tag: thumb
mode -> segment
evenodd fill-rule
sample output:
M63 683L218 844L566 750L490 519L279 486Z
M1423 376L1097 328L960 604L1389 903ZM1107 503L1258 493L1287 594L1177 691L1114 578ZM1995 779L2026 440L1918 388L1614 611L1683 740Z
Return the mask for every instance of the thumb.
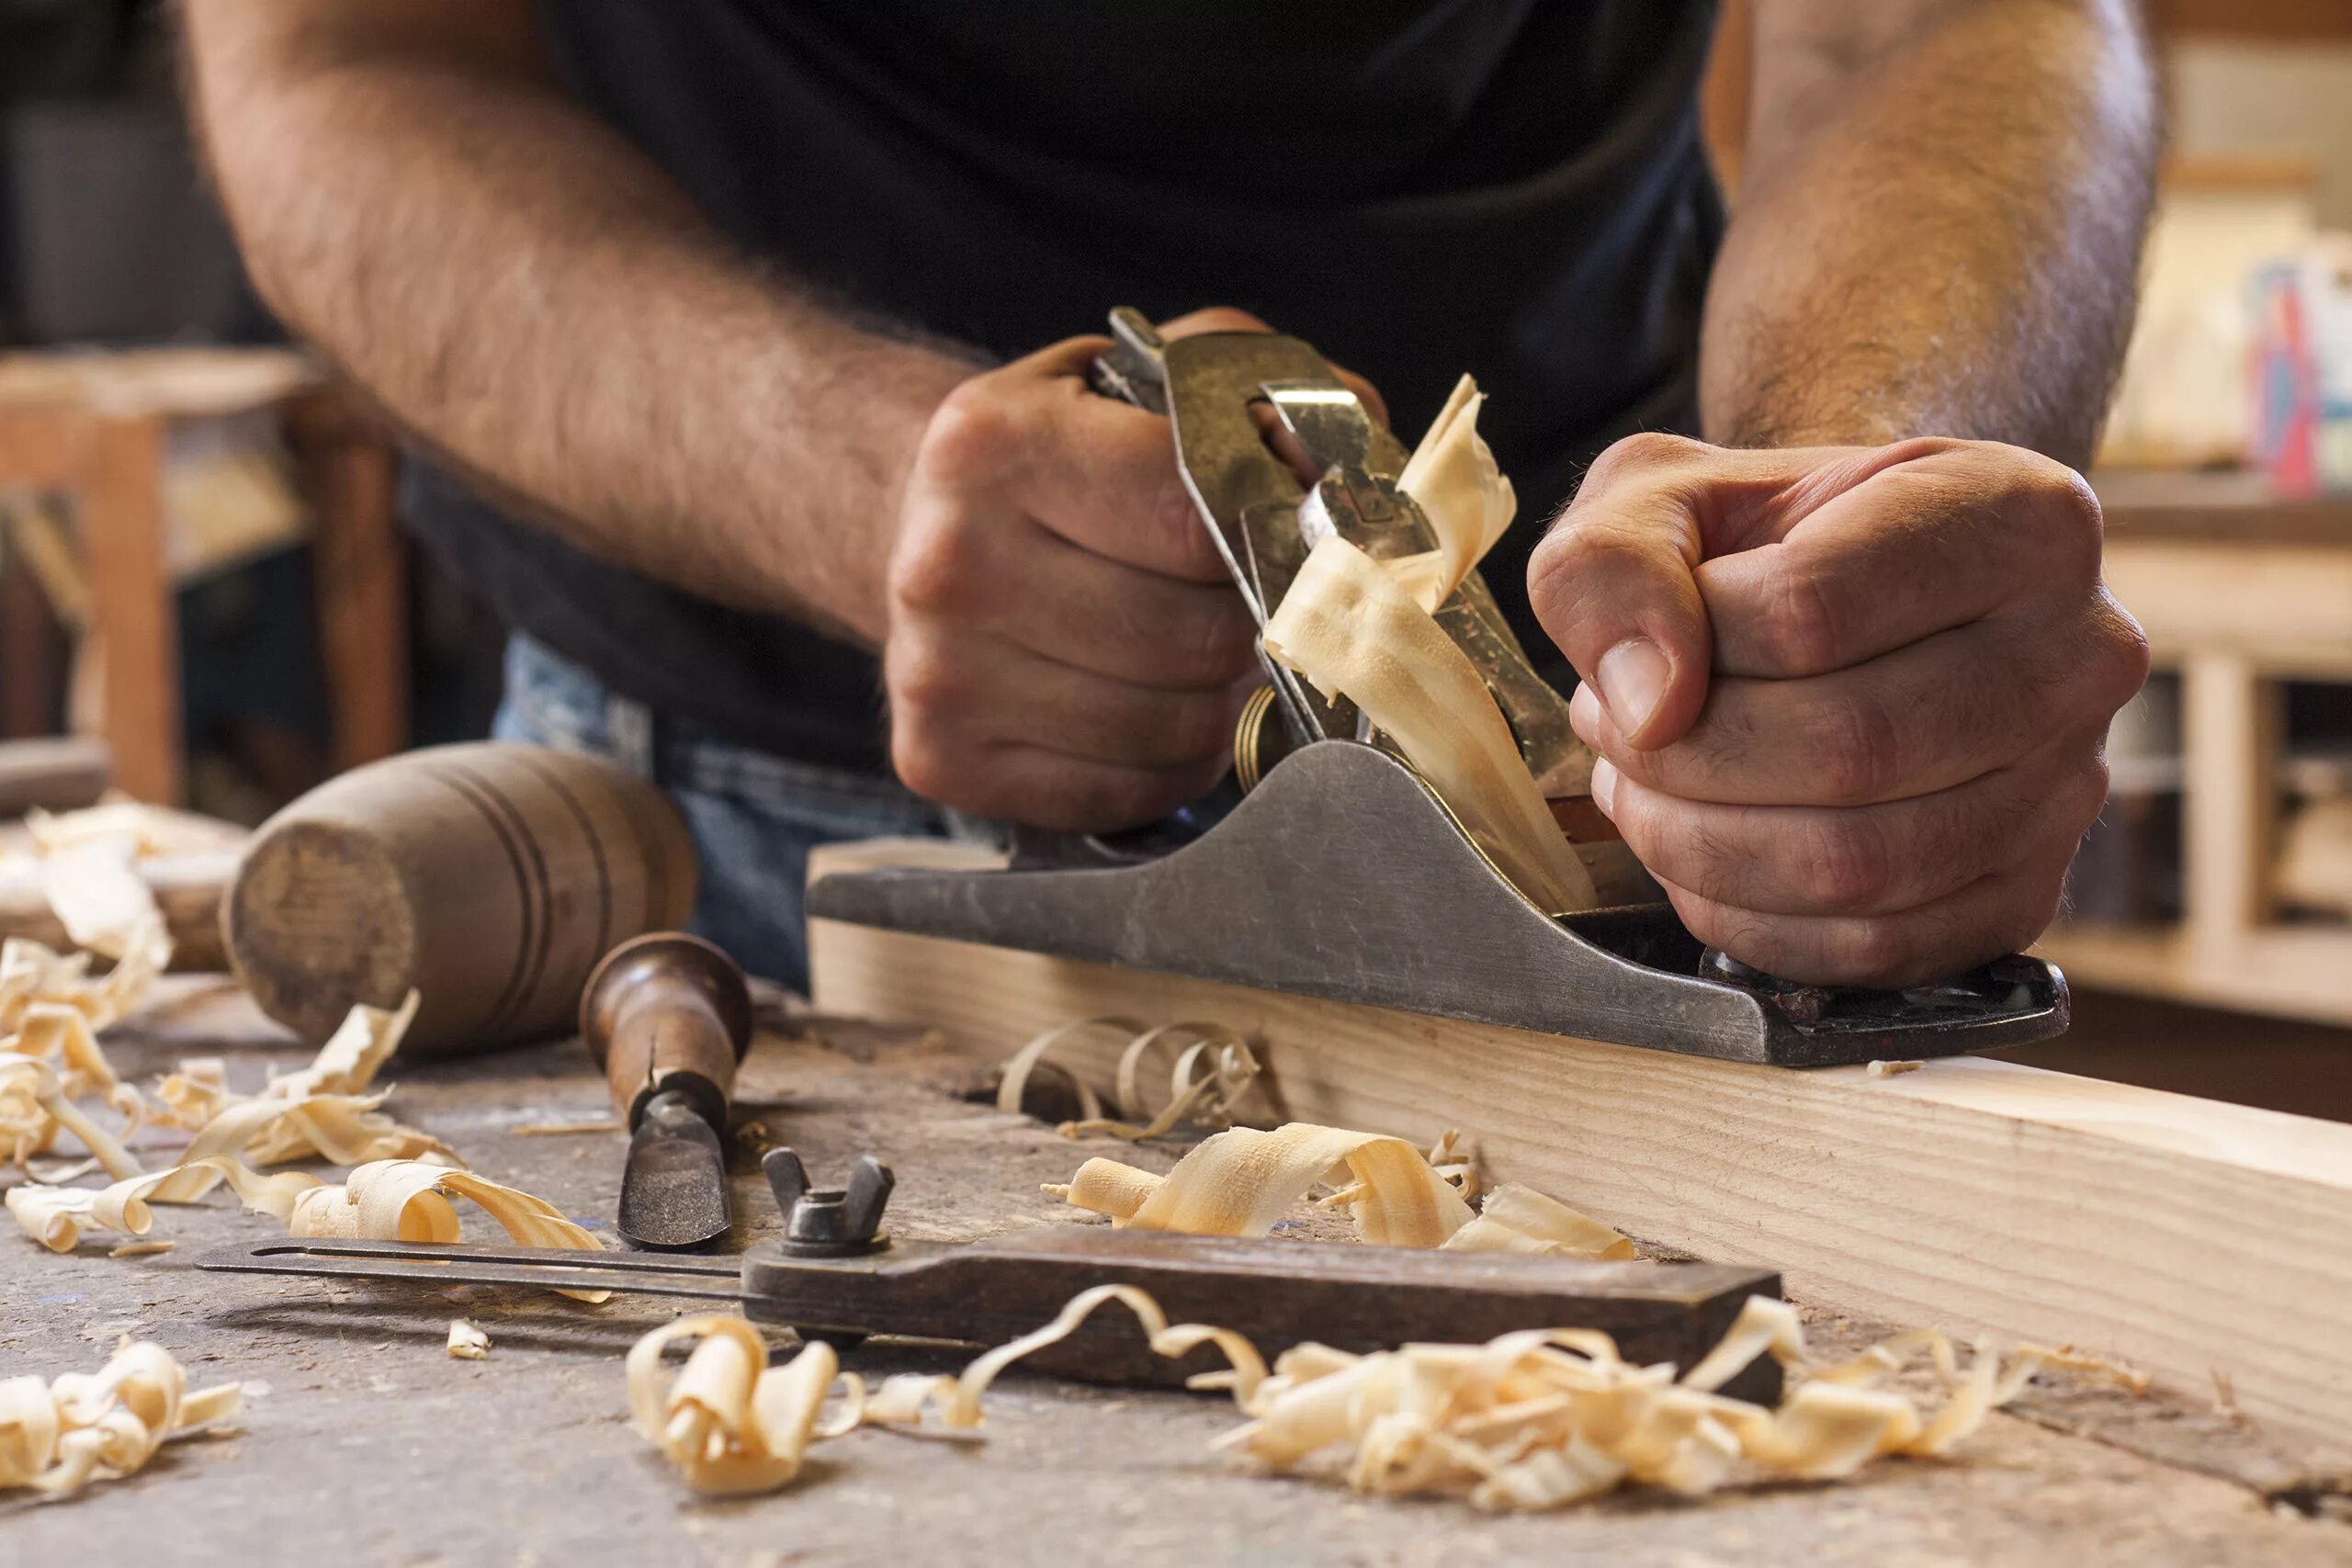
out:
M1577 496L1532 553L1528 569L1529 602L1545 631L1597 694L1614 728L1634 747L1650 750L1678 739L1698 717L1707 693L1712 641L1708 615L1694 575L1703 551L1702 521L1689 502L1690 470L1684 453L1707 448L1670 436L1635 436L1610 449L1589 470Z

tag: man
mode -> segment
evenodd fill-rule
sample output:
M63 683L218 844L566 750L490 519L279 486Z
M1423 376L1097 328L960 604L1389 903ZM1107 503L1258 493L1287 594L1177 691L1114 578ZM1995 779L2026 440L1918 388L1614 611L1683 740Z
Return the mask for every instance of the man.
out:
M2075 845L2104 799L2104 726L2145 676L2144 643L2100 585L2098 510L2080 479L2127 331L2156 135L2149 64L2127 0L1757 0L1746 178L1727 230L1695 132L1694 97L1713 17L1708 0L186 0L198 117L255 278L268 299L438 458L411 497L417 526L514 625L507 732L622 754L674 791L705 851L705 925L755 967L798 978L798 868L811 842L939 826L939 808L1081 830L1148 821L1211 786L1254 672L1250 625L1176 479L1164 424L1083 389L1104 310L1133 302L1181 332L1272 323L1363 373L1414 433L1465 368L1493 394L1481 425L1533 511L1576 498L1548 536L1525 524L1486 567L1530 647L1582 672L1575 719L1604 760L1594 790L1698 936L1765 970L1804 980L1901 985L2024 944L2053 914Z

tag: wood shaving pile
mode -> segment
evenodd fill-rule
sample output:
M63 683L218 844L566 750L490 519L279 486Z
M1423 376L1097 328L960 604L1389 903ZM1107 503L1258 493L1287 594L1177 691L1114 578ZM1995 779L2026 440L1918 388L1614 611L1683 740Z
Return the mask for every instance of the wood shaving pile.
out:
M230 1383L188 1393L184 1369L160 1346L127 1340L96 1374L67 1374L51 1382L30 1375L0 1380L0 1491L25 1486L54 1499L73 1495L92 1482L119 1479L141 1470L164 1442L237 1415L242 1407L242 1387Z
M1632 1241L1598 1221L1520 1184L1504 1184L1487 1194L1478 1212L1430 1157L1401 1139L1308 1123L1292 1123L1272 1132L1236 1127L1209 1138L1186 1154L1166 1177L1099 1156L1083 1164L1069 1184L1046 1186L1046 1193L1132 1228L1236 1236L1264 1235L1318 1185L1333 1189L1318 1202L1349 1211L1359 1239L1373 1245L1530 1252L1588 1258L1631 1258ZM1431 1153L1452 1156L1450 1138Z
M1160 1137L1182 1124L1212 1127L1231 1126L1238 1107L1261 1069L1245 1040L1212 1023L1180 1021L1148 1029L1119 1018L1092 1018L1048 1030L1029 1042L1004 1063L995 1101L1000 1111L1020 1114L1032 1077L1042 1066L1065 1072L1079 1097L1081 1118L1058 1124L1057 1131L1064 1137L1109 1136L1133 1142ZM1109 1115L1091 1086L1050 1060L1052 1052L1068 1042L1093 1029L1129 1035L1114 1074L1114 1115ZM1155 1049L1172 1048L1178 1041L1188 1041L1172 1059L1166 1099L1156 1112L1146 1112L1148 1097L1143 1089L1144 1066Z
M959 1377L904 1373L872 1393L820 1342L775 1369L756 1329L738 1317L693 1316L643 1337L627 1358L627 1382L634 1425L699 1493L735 1494L777 1490L798 1475L809 1445L865 1426L919 1426L931 1415L944 1429L970 1432L982 1427L981 1395L1009 1365L1070 1335L1097 1307L1116 1300L1136 1314L1155 1352L1174 1359L1214 1342L1229 1367L1187 1380L1191 1388L1228 1390L1249 1421L1214 1444L1278 1472L1337 1473L1356 1492L1378 1495L1452 1495L1486 1509L1547 1510L1587 1500L1632 1483L1693 1497L1746 1481L1843 1479L1879 1456L1947 1454L2044 1366L2064 1364L2064 1354L2022 1346L2006 1365L1982 1342L1963 1367L1946 1336L1929 1330L1901 1336L1841 1364L1812 1365L1793 1307L1754 1296L1720 1343L1678 1380L1670 1363L1641 1367L1624 1362L1610 1335L1588 1329L1532 1329L1477 1344L1419 1344L1363 1355L1304 1343L1267 1365L1245 1337L1209 1325L1170 1325L1155 1299L1135 1287L1112 1283L1079 1294L1045 1327L981 1355ZM1793 1387L1776 1409L1715 1392L1766 1353L1782 1362ZM1887 1382L1924 1359L1943 1386L1943 1398L1931 1411ZM659 1360L672 1341L702 1340L665 1391ZM820 1416L837 1383L843 1401L831 1422Z
M1517 502L1475 425L1483 398L1465 377L1410 459L1399 486L1420 505L1440 542L1433 553L1377 562L1337 534L1317 542L1262 634L1266 654L1303 675L1326 695L1351 699L1422 775L1474 842L1531 901L1553 915L1594 907L1600 900L1590 874L1558 829L1478 668L1432 616L1513 518Z
M273 1077L254 1095L232 1092L218 1058L189 1059L158 1086L155 1109L119 1080L95 1038L93 1017L105 1017L115 998L85 992L86 955L69 961L34 944L11 942L0 966L17 1027L0 1045L0 1140L19 1163L49 1147L60 1130L78 1137L114 1180L100 1190L25 1181L7 1190L5 1204L27 1235L55 1252L72 1251L89 1231L144 1237L154 1224L151 1204L194 1203L225 1181L246 1208L278 1220L292 1235L455 1243L461 1234L453 1198L478 1203L517 1244L602 1251L596 1238L541 1199L464 1171L455 1151L429 1134L402 1125L379 1109L390 1089L370 1089L415 1014L421 998L413 990L398 1010L356 1006L306 1066ZM171 1169L145 1172L115 1134L91 1119L74 1100L100 1094L136 1128L142 1115L163 1124L193 1127L194 1136ZM339 1185L295 1170L265 1176L254 1168L314 1157L354 1168ZM122 1256L164 1249L169 1242L133 1243L114 1249ZM608 1292L565 1292L593 1302Z

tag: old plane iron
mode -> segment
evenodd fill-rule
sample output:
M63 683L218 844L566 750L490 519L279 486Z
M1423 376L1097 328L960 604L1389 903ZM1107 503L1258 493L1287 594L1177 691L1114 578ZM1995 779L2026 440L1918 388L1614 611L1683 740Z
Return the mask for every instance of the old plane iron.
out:
M2018 954L1940 983L1890 992L1796 986L1748 969L1694 940L1588 799L1591 757L1568 727L1564 699L1535 672L1478 574L1471 572L1436 617L1481 671L1531 769L1602 892L1606 907L1558 915L1533 905L1495 867L1418 774L1359 715L1268 659L1269 685L1241 720L1230 809L1114 836L1022 835L1006 870L970 872L898 869L822 876L808 891L812 918L1452 1018L1734 1060L1803 1067L1953 1054L2043 1040L2065 1030L2069 993L2053 965ZM1430 524L1397 483L1408 456L1311 346L1274 333L1214 333L1164 342L1137 312L1120 310L1095 387L1169 418L1180 471L1241 593L1262 626L1316 542L1333 532L1382 559L1435 548ZM1311 486L1269 437L1304 454Z

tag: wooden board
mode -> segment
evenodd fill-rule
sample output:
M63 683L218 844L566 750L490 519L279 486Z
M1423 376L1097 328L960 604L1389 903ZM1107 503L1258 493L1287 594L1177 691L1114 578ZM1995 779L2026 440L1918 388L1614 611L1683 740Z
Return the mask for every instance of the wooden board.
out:
M937 1029L974 1058L999 1057L1044 1029L1087 1016L1211 1020L1249 1032L1267 1062L1268 1121L1305 1120L1429 1139L1459 1128L1496 1179L1525 1180L1633 1234L1718 1261L1780 1267L1793 1296L1894 1321L2079 1345L2129 1359L2187 1393L2210 1393L2216 1371L2231 1379L2240 1406L2278 1429L2311 1435L2343 1431L2352 1412L2352 1127L1989 1061L1954 1058L1881 1079L1858 1067L1794 1073L1293 997L814 920L809 933L815 998L823 1010ZM886 843L820 851L811 874L893 863ZM1074 1052L1072 1064L1107 1085L1115 1042Z

